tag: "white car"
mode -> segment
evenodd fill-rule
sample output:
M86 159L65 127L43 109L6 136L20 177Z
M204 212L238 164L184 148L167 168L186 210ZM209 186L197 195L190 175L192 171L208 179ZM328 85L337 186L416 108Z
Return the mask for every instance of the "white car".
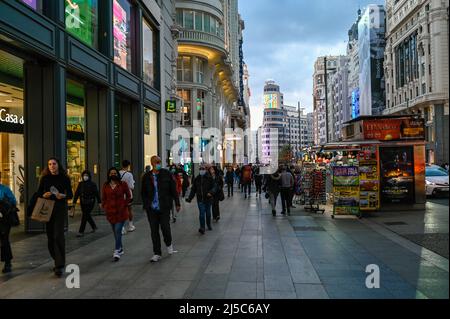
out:
M448 196L449 190L449 176L446 170L436 166L426 166L426 196L435 196L439 194L447 194Z

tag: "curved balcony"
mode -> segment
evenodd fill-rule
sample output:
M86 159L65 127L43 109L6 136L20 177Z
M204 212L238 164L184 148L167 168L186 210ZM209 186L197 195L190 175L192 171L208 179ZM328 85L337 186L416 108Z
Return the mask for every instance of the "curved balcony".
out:
M178 40L180 44L184 43L193 45L197 45L204 46L218 50L220 53L227 54L225 47L225 40L220 37L216 35L204 32L192 30L181 30Z

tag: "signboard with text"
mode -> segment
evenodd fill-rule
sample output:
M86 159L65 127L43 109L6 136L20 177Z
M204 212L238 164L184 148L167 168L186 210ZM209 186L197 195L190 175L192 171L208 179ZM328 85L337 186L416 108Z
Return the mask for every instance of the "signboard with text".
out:
M369 140L391 141L402 140L425 140L425 124L424 119L404 118L398 118L396 119L384 119L364 120L363 125L364 139Z

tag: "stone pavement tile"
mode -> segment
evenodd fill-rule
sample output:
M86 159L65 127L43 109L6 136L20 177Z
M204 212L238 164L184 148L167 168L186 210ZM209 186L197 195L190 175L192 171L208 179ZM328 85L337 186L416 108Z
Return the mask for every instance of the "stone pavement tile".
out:
M286 261L281 261L277 262L264 262L264 272L265 276L290 276L290 270L288 265Z
M169 275L168 279L171 280L175 280L188 281L193 280L197 277L200 272L200 267L178 267Z
M271 275L273 276L265 276L264 281L264 283L265 291L295 291L291 276L275 276Z
M263 257L258 255L258 248L256 244L252 248L238 249L236 252L236 258L249 257Z
M325 284L324 287L330 298L335 299L392 299L393 295L386 289L381 288L379 289L368 289L365 285L345 284Z
M441 280L435 279L427 279L419 278L417 284L417 289L420 291L429 298L434 299L448 299L449 297L449 284L448 280L445 282Z
M229 276L229 274L204 274L201 278L196 289L197 290L225 290L228 282Z
M292 265L292 267L290 264L290 270L293 283L300 284L319 284L322 282L321 281L317 273L314 268L306 266L305 268L304 264L300 264L300 265L296 267Z
M169 280L164 283L160 288L158 288L152 296L152 298L163 299L182 299L185 293L192 283L192 281L179 281Z
M225 299L225 288L219 290L197 289L190 295L189 296L185 296L185 298L192 299Z
M281 291L277 290L273 291L269 290L265 290L265 299L296 299L297 297L296 293L293 291Z
M256 257L238 257L240 258L235 257L233 261L233 267L239 268L243 268L247 267L251 268L255 266L257 266L258 260L262 260L262 258Z
M229 282L225 293L225 298L228 299L256 299L257 295L257 286L256 282L251 283L247 282Z
M187 256L183 258L178 265L182 267L199 267L205 263L206 259L207 258L202 256L200 257Z
M152 299L154 294L158 288L159 287L155 287L151 289L141 289L131 288L127 290L120 294L117 298L120 299L131 299L135 300L140 299Z
M231 282L257 282L258 278L258 274L257 267L250 267L238 268L233 266L233 267L230 273L229 280Z
M329 299L329 297L326 291L323 286L324 285L316 284L295 284L295 289L297 294L297 298L300 299Z
M265 297L264 282L258 282L257 285L257 298L255 299L264 299Z

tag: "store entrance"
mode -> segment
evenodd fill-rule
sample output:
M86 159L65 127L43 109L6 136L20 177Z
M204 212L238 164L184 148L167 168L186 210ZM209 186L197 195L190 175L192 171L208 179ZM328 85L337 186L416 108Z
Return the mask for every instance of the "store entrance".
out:
M22 222L24 217L25 189L24 140L24 103L23 80L23 60L6 52L0 50L0 182L11 189L16 199L20 211L19 215Z

